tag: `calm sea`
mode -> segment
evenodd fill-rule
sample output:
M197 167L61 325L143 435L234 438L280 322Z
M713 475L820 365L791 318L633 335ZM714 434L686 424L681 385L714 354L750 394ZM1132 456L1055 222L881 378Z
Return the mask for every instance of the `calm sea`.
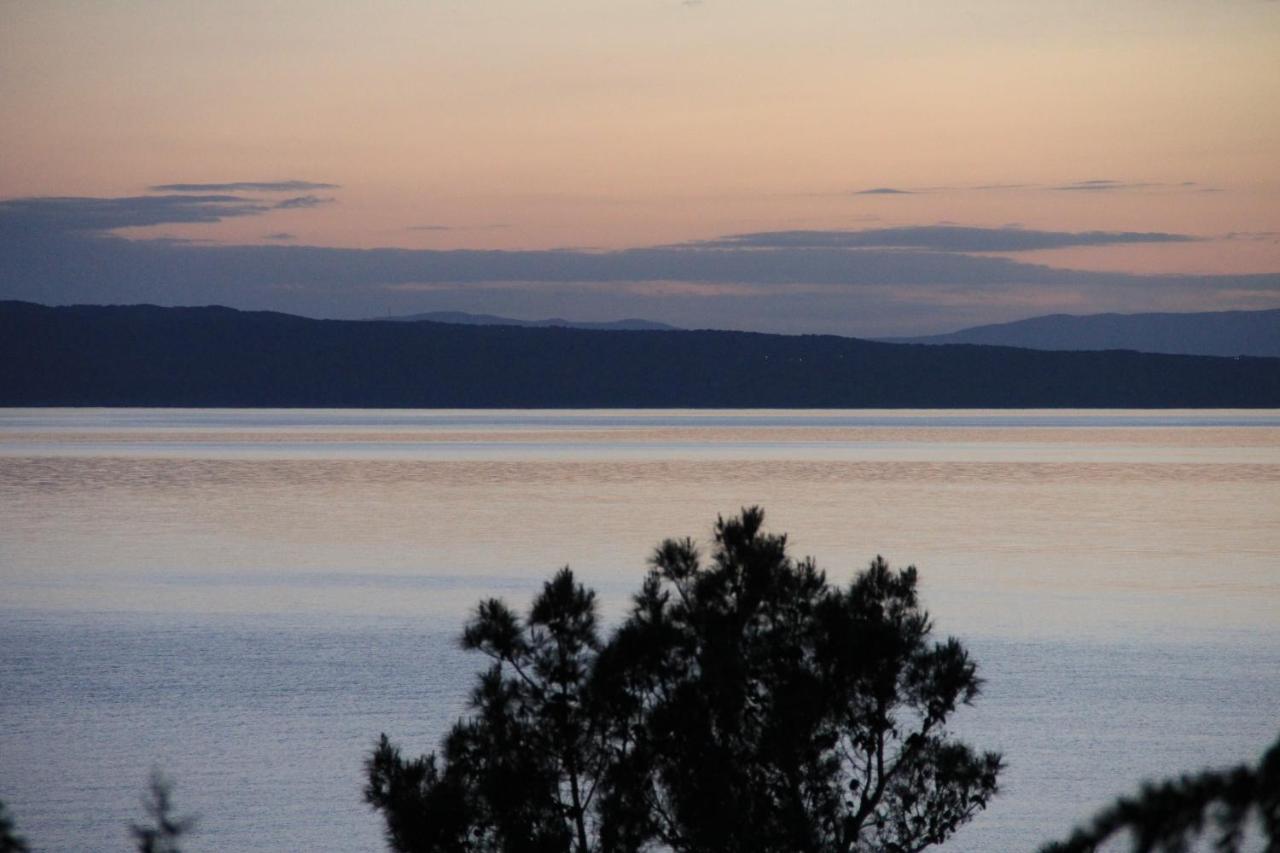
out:
M707 538L715 517L758 503L799 554L812 554L833 579L844 581L876 555L920 568L924 595L941 634L956 634L972 648L988 685L956 728L978 746L1003 750L1009 764L1002 796L943 849L962 851L1030 850L1148 777L1255 759L1280 731L1280 411L978 411L528 411L8 410L0 410L0 795L37 851L129 850L127 829L152 766L173 777L179 810L200 815L189 850L381 850L379 821L361 804L362 759L383 730L410 750L429 750L460 712L480 661L455 648L458 630L477 598L498 595L522 604L549 574L567 562L598 591L608 617L617 617L642 576L649 551L665 536Z

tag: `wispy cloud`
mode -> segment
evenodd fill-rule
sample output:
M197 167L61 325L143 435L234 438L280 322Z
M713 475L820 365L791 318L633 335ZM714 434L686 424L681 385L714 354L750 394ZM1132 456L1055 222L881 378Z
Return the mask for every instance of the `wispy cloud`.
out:
M877 334L912 333L1014 318L1028 306L1072 311L1203 310L1280 305L1280 272L1251 275L1148 275L1063 268L996 255L1067 246L1186 242L1194 236L1153 232L1063 232L939 225L847 231L782 231L739 234L695 243L605 251L566 249L526 251L329 248L294 244L287 232L268 233L260 245L219 245L114 236L113 229L267 214L272 207L234 195L208 194L105 199L29 198L0 201L0 297L56 304L90 303L224 304L348 318L446 308L526 316L642 316L689 326Z
M304 195L286 199L278 202L272 205L272 209L300 209L311 208L335 202L336 199L329 197L322 197L314 195Z
M155 185L150 190L160 192L282 192L305 192L319 190L338 189L340 185L329 183L294 180L262 182L249 181L218 183L179 183Z
M171 224L214 223L228 219L262 215L274 210L306 209L332 203L336 199L309 194L276 201L267 201L229 193L170 193L164 194L107 198L89 197L31 197L0 200L0 229L36 229L47 232L109 232L117 229Z
M1135 183L1127 183L1114 180L1102 179L1104 180L1086 180L1050 187L1054 190L1060 191L1105 192L1110 191L1140 189L1150 188L1152 184L1139 182Z
M1012 227L998 228L983 228L948 225L938 225L844 231L838 230L795 230L740 234L687 245L708 248L835 248L858 249L887 248L919 249L948 252L1017 252L1080 246L1189 242L1199 239L1192 236L1159 232L1064 232L1032 230Z
M550 250L514 251L490 250L343 249L308 246L189 246L105 237L75 237L46 231L45 239L5 245L3 278L9 286L23 279L16 268L43 269L47 285L88 284L63 273L92 257L97 279L121 284L149 278L170 283L176 294L185 286L290 287L377 287L394 283L442 283L456 285L491 282L562 283L668 281L770 285L807 284L841 287L876 285L1058 285L1085 282L1124 286L1160 277L1069 269L963 252L911 247L856 247L789 243L787 239L759 237L743 245L731 239L702 245L662 246L614 251ZM1280 275L1258 277L1279 288ZM181 283L173 283L172 269L182 269ZM1208 287L1216 277L1193 277Z
M488 224L467 225L426 224L407 226L406 231L432 232L472 231L485 230L497 230L511 227L509 223L486 223Z
M1233 231L1224 235L1224 239L1231 240L1259 242L1280 242L1280 231Z
M1219 188L1206 186L1194 181L1167 182L1127 181L1109 179L1094 179L1053 184L1041 184L1010 181L971 185L951 185L896 187L879 187L857 191L852 195L901 195L962 193L973 192L1109 192L1132 191L1193 192L1221 192Z
M1194 181L1168 182L1130 182L1106 179L1073 182L1046 187L1054 191L1081 192L1151 191L1198 192L1220 192L1219 188L1206 186Z
M270 206L238 196L221 194L181 195L164 195L105 198L79 197L35 197L0 200L0 227L39 229L55 232L80 231L84 232L105 231L121 228L181 223L209 223L231 218L258 215L270 210Z
M286 232L276 232L264 235L264 239L283 242L295 240L296 239L296 235Z

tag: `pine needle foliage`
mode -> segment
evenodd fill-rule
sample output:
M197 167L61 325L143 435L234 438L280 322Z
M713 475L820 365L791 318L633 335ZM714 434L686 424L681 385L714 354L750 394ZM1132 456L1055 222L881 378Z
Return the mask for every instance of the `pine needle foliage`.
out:
M523 620L498 600L481 602L462 642L492 659L471 697L472 715L456 724L437 754L407 760L384 734L367 765L366 800L384 816L389 846L399 852L464 851L587 853L642 850L846 853L854 851L918 851L941 842L985 807L997 790L1002 758L994 752L980 753L948 734L947 723L957 708L974 700L982 687L976 666L959 640L934 640L931 621L918 602L916 569L894 570L879 556L846 587L832 585L811 559L793 560L785 536L763 532L764 511L753 507L717 524L707 561L690 539L667 540L658 547L629 614L605 643L600 639L594 596L565 568L548 581Z

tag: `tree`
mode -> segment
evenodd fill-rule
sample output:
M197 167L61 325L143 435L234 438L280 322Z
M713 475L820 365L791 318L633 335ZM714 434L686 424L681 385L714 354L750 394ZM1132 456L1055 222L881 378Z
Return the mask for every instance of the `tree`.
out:
M143 806L150 820L147 824L131 824L130 829L140 853L180 853L179 840L194 828L195 817L177 817L174 813L171 782L157 770L153 770L149 780L147 792L143 799Z
M711 564L704 567L691 540L667 541L657 550L632 614L600 658L599 679L611 685L605 707L623 745L610 793L637 821L637 838L647 829L676 850L909 851L939 843L984 807L994 793L1001 762L995 753L980 755L946 735L946 722L958 705L975 699L980 687L975 666L958 640L930 643L931 622L917 600L915 567L895 572L879 557L845 589L833 588L809 558L796 563L786 554L786 537L762 534L763 512L751 508L734 520L717 522Z
M15 825L12 819L7 813L4 803L0 800L0 853L26 853L29 849L24 839L18 835Z
M1040 853L1091 853L1113 836L1128 834L1134 853L1185 853L1197 839L1207 834L1213 834L1213 849L1219 853L1236 853L1248 839L1246 833L1250 816L1255 818L1268 851L1280 851L1280 739L1264 755L1256 768L1243 765L1224 771L1207 771L1156 784L1145 784L1136 798L1124 797L1095 816L1089 825L1079 828L1066 840L1046 845Z
M166 777L157 770L153 770L149 782L147 793L143 800L143 806L152 822L148 824L130 823L130 832L134 837L139 853L181 853L177 841L194 827L195 817L178 818L174 815L171 794L172 786ZM30 849L24 839L17 835L13 821L6 811L4 804L0 801L0 853L26 853Z
M367 800L384 815L389 843L396 851L636 851L663 847L679 851L915 851L940 842L983 808L996 791L1001 759L994 753L979 754L947 735L946 722L959 705L974 700L980 688L975 666L958 640L931 641L931 621L918 604L916 569L894 571L879 557L846 588L833 587L810 559L795 561L787 555L786 537L762 533L764 513L756 507L716 525L711 560L705 566L692 540L667 540L656 551L630 614L603 647L598 640L593 596L564 569L543 588L524 624L496 600L482 603L464 635L464 645L483 651L495 661L472 696L473 715L457 724L443 746L443 767L434 755L406 761L384 735L368 764Z
M610 746L600 736L598 715L589 707L588 680L599 645L594 593L578 585L567 566L545 584L524 622L496 598L482 602L462 635L463 647L484 652L494 663L480 678L470 700L475 715L456 724L443 745L443 770L433 755L406 762L384 734L369 763L365 799L385 815L388 843L396 851L492 850L513 851L589 851L598 832L592 801Z

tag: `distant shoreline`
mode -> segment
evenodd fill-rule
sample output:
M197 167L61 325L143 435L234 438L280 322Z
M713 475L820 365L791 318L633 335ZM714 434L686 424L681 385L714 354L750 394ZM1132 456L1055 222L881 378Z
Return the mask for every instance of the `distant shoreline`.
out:
M729 331L639 331L326 320L215 307L97 306L48 307L30 303L0 302L0 407L40 407L506 409L867 409L1280 408L1280 358L1166 355L1120 350L1072 352L991 346L895 344L829 336L791 336Z

